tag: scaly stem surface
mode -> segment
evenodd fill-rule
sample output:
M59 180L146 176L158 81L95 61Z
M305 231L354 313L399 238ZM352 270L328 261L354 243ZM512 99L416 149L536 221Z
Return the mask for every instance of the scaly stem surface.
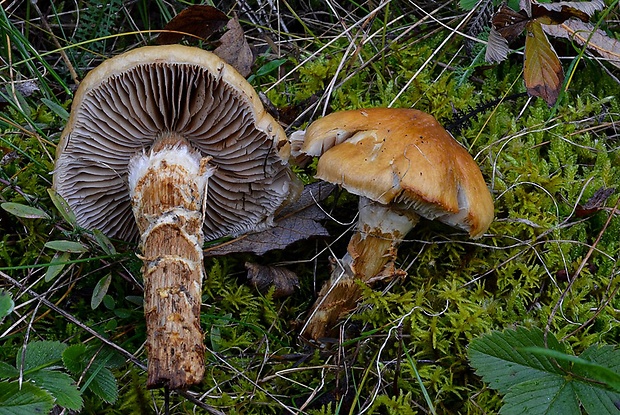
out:
M144 305L147 328L148 376L147 388L167 386L171 389L183 389L202 380L204 373L204 356L205 350L200 322L202 282L204 276L203 253L203 217L202 208L208 177L213 173L207 158L201 158L198 152L193 151L186 141L178 137L164 137L157 142L148 154L141 154L133 158L130 165L130 188L134 213L141 235L144 287Z
M336 321L354 309L362 294L360 282L370 284L378 279L391 278L399 272L394 264L397 254L397 249L402 239L415 225L419 219L417 215L400 212L394 208L376 203L362 197L359 204L359 217L356 230L348 245L346 254L334 268L329 280L324 284L309 314L309 319L302 330L302 337L311 340L319 340L326 337L334 337Z

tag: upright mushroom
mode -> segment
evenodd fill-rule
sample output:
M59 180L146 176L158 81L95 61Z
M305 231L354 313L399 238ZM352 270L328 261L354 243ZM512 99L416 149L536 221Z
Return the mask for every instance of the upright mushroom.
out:
M300 186L287 164L290 150L283 129L264 109L256 93L243 77L214 54L195 48L175 45L139 48L106 61L87 75L75 95L70 119L58 144L53 186L75 212L79 225L88 229L97 228L111 237L131 240L139 236L143 263L145 314L147 325L148 387L167 386L173 390L201 382L204 372L204 349L200 318L203 275L203 241L262 229L270 225L276 211L296 196Z
M367 283L396 271L394 264L399 243L417 223L420 216L432 220L437 220L468 232L471 238L481 237L493 220L493 201L478 166L467 151L430 115L414 109L374 108L333 113L312 123L305 132L292 137L297 153L319 157L316 178L340 185L352 194L359 195L359 214L355 232L350 241L345 255L332 272L330 279L322 288L302 332L302 337L312 340L317 340L331 333L338 318L353 309L361 294L358 280Z

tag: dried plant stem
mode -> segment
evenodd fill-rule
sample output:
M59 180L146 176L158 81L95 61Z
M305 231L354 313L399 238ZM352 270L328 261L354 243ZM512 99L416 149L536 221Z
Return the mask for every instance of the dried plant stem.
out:
M80 81L77 73L65 51L58 41L56 37L53 33L52 29L47 20L38 6L37 1L31 1L31 4L34 8L41 19L41 21L45 29L50 35L50 37L57 49L68 70L75 85L78 85Z
M573 285L582 271L586 266L592 254L593 254L603 235L609 226L612 219L615 215L620 205L620 200L619 198L615 205L612 209L606 221L589 250L588 251L570 280L567 287L562 293L559 300L556 303L549 316L545 330L545 340L547 335L547 334L551 329L551 325L554 318L566 295L570 292Z
M44 305L64 318L68 321L96 338L119 353L138 367L144 370L147 367L131 353L102 335L91 327L83 323L71 314L67 312L32 289L26 287L17 280L0 271L0 277L13 286L26 293L39 301Z

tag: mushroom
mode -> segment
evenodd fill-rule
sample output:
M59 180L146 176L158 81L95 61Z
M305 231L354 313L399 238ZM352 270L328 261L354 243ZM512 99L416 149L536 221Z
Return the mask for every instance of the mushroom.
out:
M79 225L87 229L97 228L111 237L129 240L140 239L147 331L148 373L147 388L166 386L171 389L183 389L202 380L204 372L204 349L200 312L204 270L202 246L204 241L263 229L271 225L276 211L295 198L301 187L288 165L290 149L283 129L264 109L256 93L241 75L214 54L192 47L175 45L142 47L108 60L89 73L80 85L72 105L71 116L58 144L53 186L74 211Z
M398 246L407 233L418 223L420 217L439 221L468 232L471 238L480 237L488 228L493 219L493 201L478 166L470 155L431 115L412 109L373 108L332 113L312 123L305 132L295 133L291 138L296 158L302 155L319 156L316 178L339 185L351 193L359 196L359 214L355 231L348 245L347 252L334 269L329 279L322 288L302 330L302 337L314 342L329 335L340 317L354 308L361 295L360 281L369 284L381 278L395 275L398 271L394 264Z

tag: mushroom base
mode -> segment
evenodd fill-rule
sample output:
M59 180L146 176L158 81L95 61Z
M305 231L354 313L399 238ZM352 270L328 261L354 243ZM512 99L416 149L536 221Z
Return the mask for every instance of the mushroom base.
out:
M370 285L379 280L394 278L402 273L394 264L397 254L397 249L403 237L417 224L419 218L416 214L398 212L397 210L362 197L359 203L359 216L356 233L352 237L347 248L347 252L334 268L330 278L323 286L309 314L309 318L300 335L306 339L316 341L334 336L337 321L355 308L362 294L362 284Z
M204 276L203 253L203 219L202 206L208 179L212 172L207 159L202 159L186 145L182 143L173 147L168 146L135 156L130 165L130 189L134 214L141 234L144 286L144 303L147 331L148 373L147 388L166 386L171 389L183 389L202 380L204 373L204 356L205 350L200 322L202 282Z

